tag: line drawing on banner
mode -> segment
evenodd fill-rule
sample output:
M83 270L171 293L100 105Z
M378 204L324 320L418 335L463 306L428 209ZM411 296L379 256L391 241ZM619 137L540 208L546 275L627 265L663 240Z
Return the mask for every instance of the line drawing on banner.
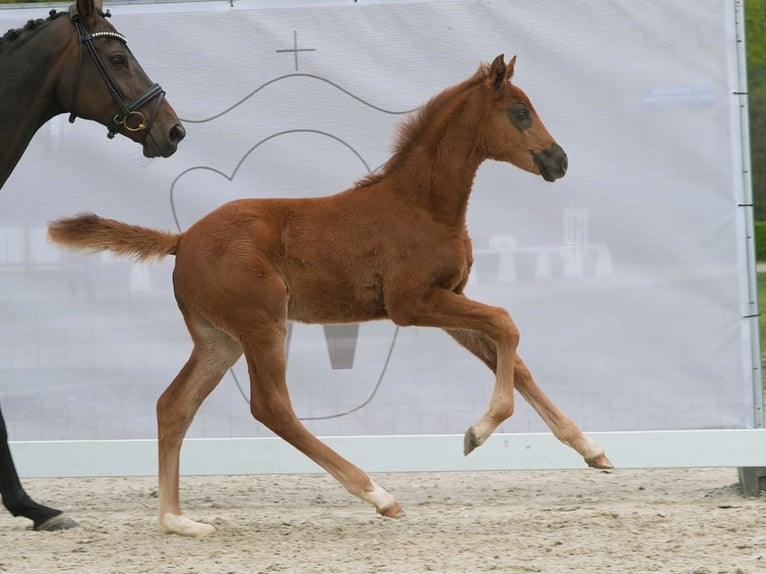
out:
M210 117L202 119L197 119L181 118L181 122L192 124L200 124L209 122L219 118L234 110L266 87L281 81L293 78L308 78L317 80L325 83L333 87L347 95L353 99L379 112L391 115L405 115L416 111L423 106L420 105L408 110L401 111L389 110L371 103L356 95L330 80L318 75L305 73L292 73L277 77L265 82L235 103L228 108Z

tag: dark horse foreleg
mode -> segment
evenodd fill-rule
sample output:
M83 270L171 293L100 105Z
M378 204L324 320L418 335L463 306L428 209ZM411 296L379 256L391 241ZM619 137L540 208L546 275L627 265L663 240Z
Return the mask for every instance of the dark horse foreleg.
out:
M36 502L26 493L21 484L13 461L8 441L7 431L4 419L0 409L0 493L3 505L14 516L22 516L32 520L34 530L59 530L77 526L76 522L66 516L59 510L42 505Z
M551 430L555 437L575 450L583 457L588 465L597 468L612 468L612 464L598 445L584 434L576 424L568 417L549 399L535 382L529 370L517 354L514 366L514 386L540 416ZM497 357L495 344L481 333L465 330L445 330L449 335L480 359L494 372L496 371ZM487 439L485 435L480 443L475 445L470 437L475 437L475 430L473 426L466 434L465 455ZM491 404L489 410L493 410Z

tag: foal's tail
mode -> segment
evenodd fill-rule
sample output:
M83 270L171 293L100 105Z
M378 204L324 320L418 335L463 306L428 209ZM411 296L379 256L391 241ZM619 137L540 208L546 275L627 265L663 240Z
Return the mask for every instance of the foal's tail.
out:
M73 250L84 250L93 252L110 251L119 256L130 257L138 261L150 259L160 259L176 253L181 234L162 231L123 223L115 220L102 218L92 213L84 213L68 218L63 218L50 223L48 227L48 238L54 242L62 244Z

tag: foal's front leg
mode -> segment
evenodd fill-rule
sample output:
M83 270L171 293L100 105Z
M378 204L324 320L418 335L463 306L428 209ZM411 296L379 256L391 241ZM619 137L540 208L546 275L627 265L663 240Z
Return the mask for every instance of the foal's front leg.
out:
M396 324L439 327L449 331L459 330L480 335L484 345L491 349L493 370L497 376L489 407L481 419L466 432L464 443L465 455L484 443L499 425L514 413L514 387L515 367L517 359L516 352L519 340L519 332L509 313L505 309L476 302L458 293L444 289L433 289L420 299L414 300L408 292L402 297L390 296L386 303L390 317ZM477 348L476 353L482 352Z
M571 447L581 455L589 466L602 469L614 468L601 447L583 433L579 427L550 400L535 382L525 363L517 355L515 363L514 382L517 390L542 418L557 439ZM480 333L462 330L447 330L448 334L479 358L494 372L496 368L496 352L494 344ZM475 426L467 430L466 437L473 436L475 432ZM474 448L468 449L468 438L466 438L466 455Z

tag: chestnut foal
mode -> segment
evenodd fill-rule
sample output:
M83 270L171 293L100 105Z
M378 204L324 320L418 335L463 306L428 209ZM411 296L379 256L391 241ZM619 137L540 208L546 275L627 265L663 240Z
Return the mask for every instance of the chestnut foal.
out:
M566 174L568 156L547 131L525 93L510 82L516 57L506 65L502 54L465 81L441 92L404 123L393 155L379 172L370 175L346 191L331 196L299 199L249 199L233 201L208 214L183 233L163 232L86 214L51 222L49 238L70 248L110 252L140 260L175 255L174 285L177 302L194 343L190 358L157 403L159 451L159 524L162 532L201 537L214 530L212 526L191 520L182 513L179 500L179 458L182 441L201 403L244 352L250 377L250 407L253 417L300 450L337 479L351 493L369 503L385 516L395 517L403 513L393 496L311 434L294 414L286 384L286 337L288 320L316 323L349 323L390 318L397 325L440 327L486 364L497 376L487 412L465 433L464 454L483 444L500 424L514 413L514 387L535 408L557 438L581 454L589 466L611 468L605 453L545 396L516 352L520 334L507 310L473 301L463 294L472 264L472 249L466 226L466 210L474 178L483 160L505 161L552 182Z

